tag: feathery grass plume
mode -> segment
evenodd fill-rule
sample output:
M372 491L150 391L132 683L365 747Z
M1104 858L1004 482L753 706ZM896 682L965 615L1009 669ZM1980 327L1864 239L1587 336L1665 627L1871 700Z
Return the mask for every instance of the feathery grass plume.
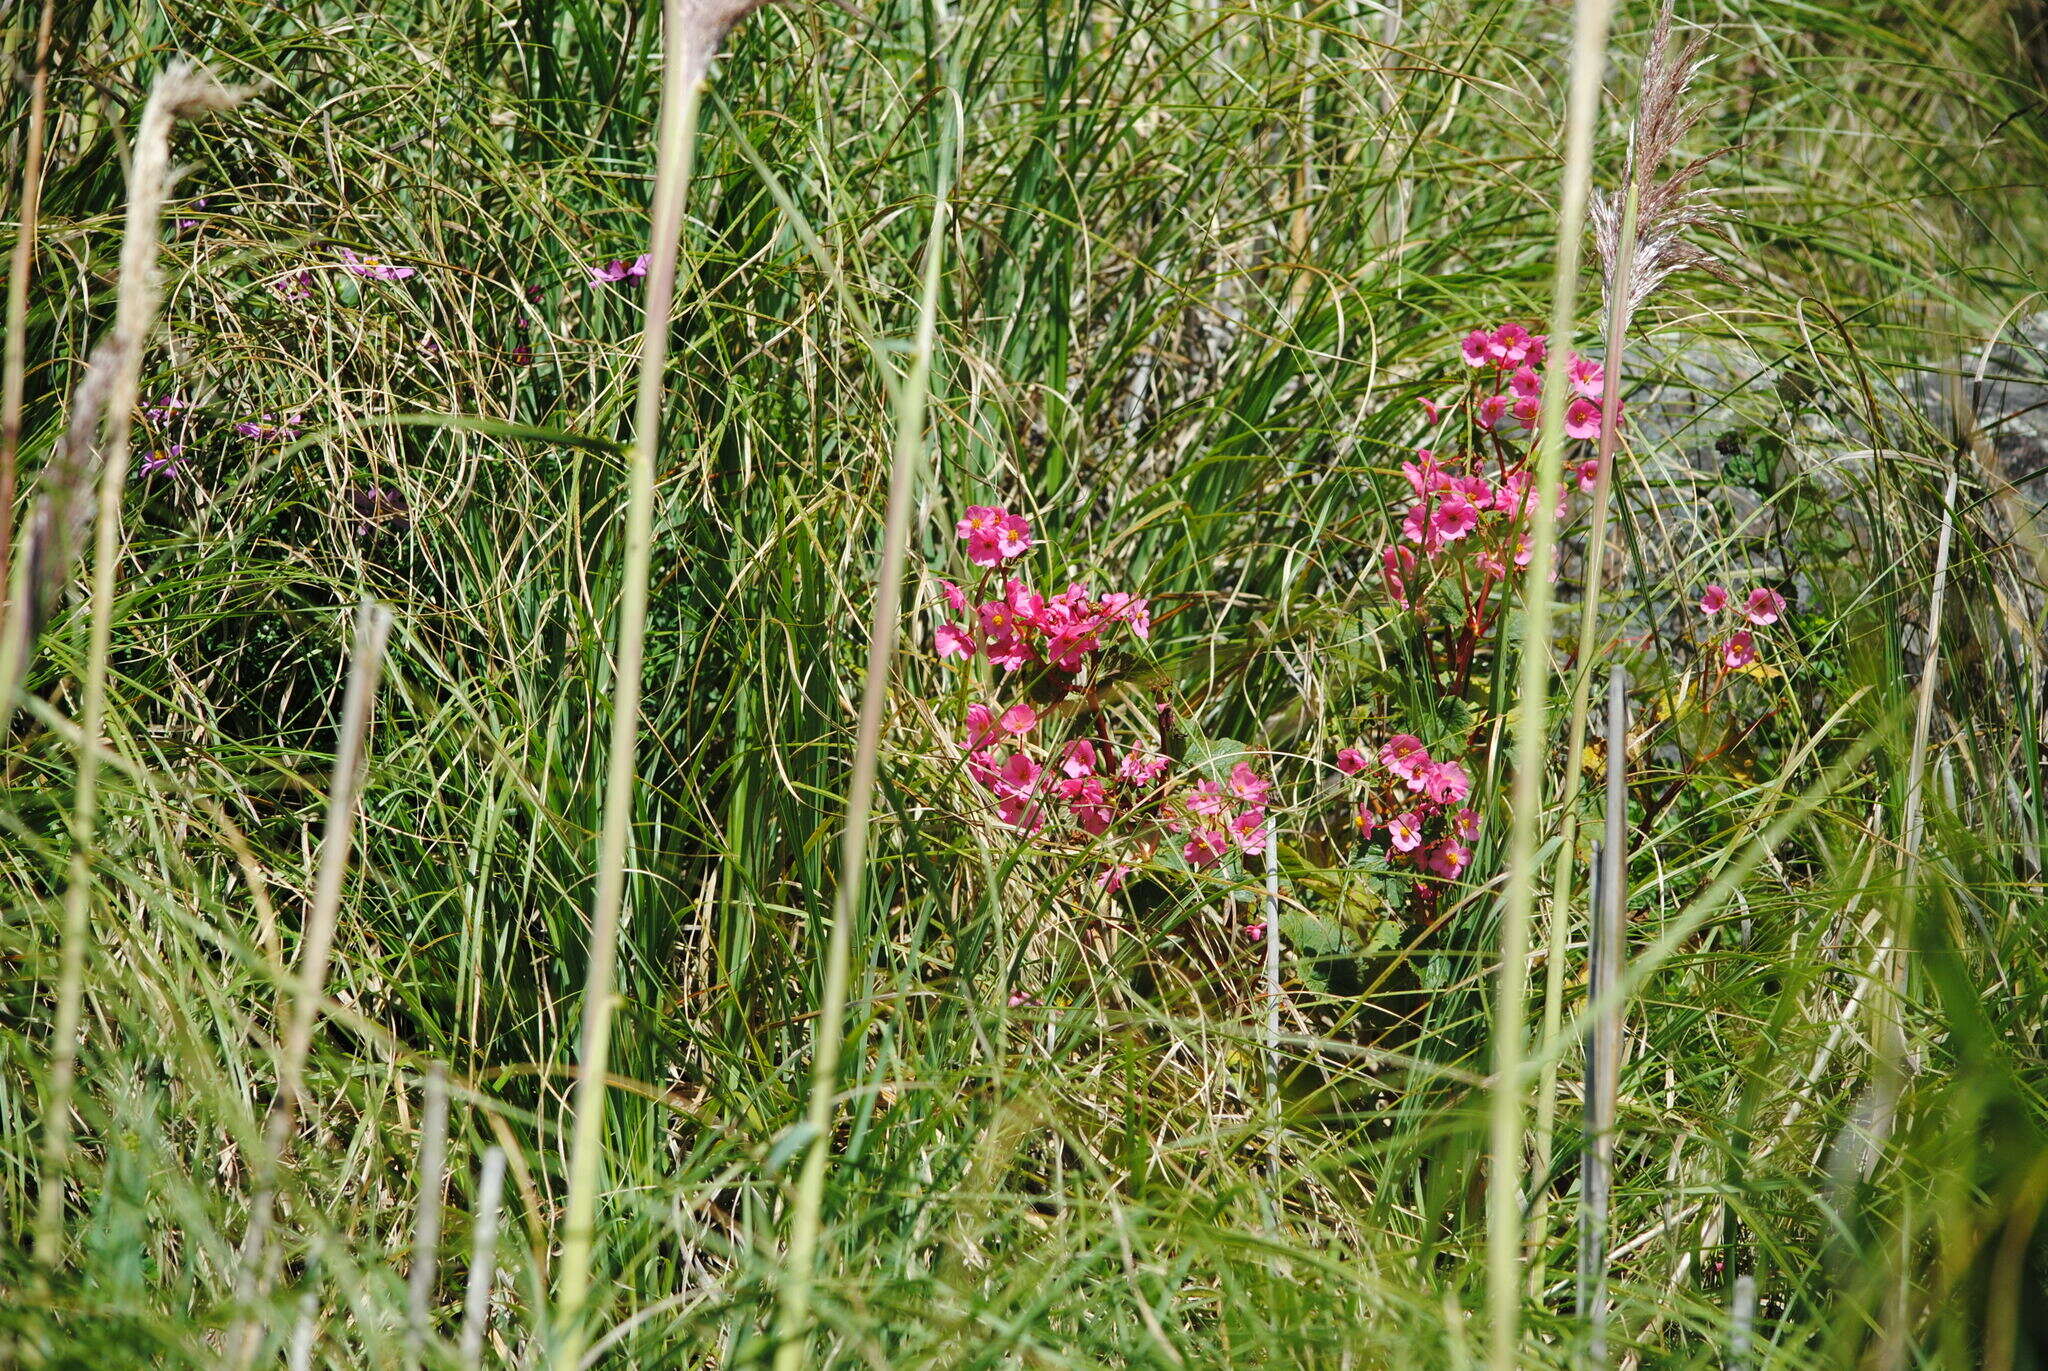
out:
M121 544L121 501L144 346L157 312L158 226L171 181L170 138L174 123L233 106L241 96L183 62L174 62L157 78L139 121L131 155L115 323L74 399L74 413L50 488L38 505L37 539L24 559L29 602L10 601L9 626L0 642L0 724L10 718L16 685L33 639L70 576L70 563L88 511L83 495L97 474L99 491L90 595L91 628L81 696L80 733L49 1078L42 1105L44 1134L34 1235L35 1260L46 1269L59 1263L71 1120L98 818L98 778L102 752L116 574Z
M1708 40L1704 34L1673 42L1674 0L1663 0L1643 70L1622 187L1614 192L1595 192L1588 208L1611 310L1619 302L1623 319L1631 318L1672 273L1694 268L1725 279L1726 267L1686 235L1700 231L1725 238L1726 211L1707 188L1694 184L1700 172L1725 152L1724 148L1664 170L1684 139L1700 121L1705 106L1691 94ZM1615 394L1614 364L1610 358L1607 394Z
M553 1362L558 1371L578 1371L589 1339L585 1309L598 1196L603 1174L603 1132L616 959L637 784L636 767L652 548L655 474L663 418L666 368L685 203L693 162L702 86L725 33L766 0L666 0L662 8L663 71L639 367L627 477L627 504L611 727L589 940L573 1130L557 1277Z

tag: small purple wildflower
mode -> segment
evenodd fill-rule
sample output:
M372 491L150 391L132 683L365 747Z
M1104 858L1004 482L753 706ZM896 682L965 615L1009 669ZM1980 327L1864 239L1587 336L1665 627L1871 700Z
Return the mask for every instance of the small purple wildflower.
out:
M247 439L263 441L285 441L295 436L301 424L300 416L295 414L279 419L267 412L262 414L255 420L236 421L232 426L235 432Z
M360 256L350 249L342 248L341 253L344 265L351 273L360 277L389 282L406 279L416 274L414 268L394 265L376 257Z
M598 284L621 281L627 278L645 278L651 255L643 253L630 263L615 259L603 266L586 269L593 283Z
M143 459L139 467L140 474L147 479L168 474L184 464L184 447L180 444L173 444L165 448L152 450Z
M402 493L395 489L376 485L350 488L349 497L351 505L358 519L354 529L359 539L367 539L380 531L401 534L410 530L409 505Z
M267 287L282 299L309 299L313 292L314 277L312 271L303 269L295 273L288 273L269 282Z

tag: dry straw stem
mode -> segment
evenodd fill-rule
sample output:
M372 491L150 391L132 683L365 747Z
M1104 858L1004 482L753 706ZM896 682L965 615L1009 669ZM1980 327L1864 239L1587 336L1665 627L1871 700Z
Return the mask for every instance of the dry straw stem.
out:
M789 1243L779 1301L775 1371L793 1371L805 1360L826 1165L837 1096L838 1063L843 1040L853 928L861 918L866 876L869 821L900 609L902 572L909 535L914 477L924 450L930 367L939 299L944 235L949 220L950 148L943 157L925 251L924 271L914 344L905 376L895 390L895 426L877 591L841 845L839 873L822 982L822 1001L814 1032L812 1080L805 1127L809 1135L791 1218Z
M602 1140L617 945L636 785L636 763L650 570L655 475L661 435L666 365L685 200L691 172L702 86L724 33L762 1L666 0L663 11L663 81L633 442L628 455L626 524L609 751L584 992L578 1079L555 1307L554 1366L566 1371L579 1367L588 1339L585 1317L597 1200L603 1173Z
M39 604L54 604L84 515L83 491L90 482L95 452L100 459L99 499L89 607L91 627L81 698L81 723L49 1078L42 1106L44 1130L34 1240L34 1259L45 1268L58 1264L82 998L98 809L98 782L121 526L121 498L144 345L157 311L158 226L170 183L169 143L174 122L231 106L239 95L182 62L172 64L156 82L142 113L133 148L113 333L99 348L79 393L52 487L62 511L36 527L62 540L55 548L46 539L28 548L26 575ZM14 689L38 620L19 599L10 602L8 629L0 647L0 683L7 705L0 708L0 722L11 715Z
M1528 939L1537 876L1536 855L1547 738L1552 569L1555 563L1555 503L1546 496L1534 501L1531 559L1527 574L1514 736L1513 815L1507 886L1502 921L1498 995L1494 1021L1494 1086L1490 1124L1490 1165L1487 1212L1487 1281L1490 1327L1489 1362L1494 1371L1516 1371L1521 1291L1518 1267L1523 1224L1520 1206ZM1597 114L1611 8L1610 0L1579 0L1576 5L1549 341L1541 405L1537 492L1553 492L1560 481L1569 345L1577 304L1580 249L1591 170L1593 125Z
M347 871L378 682L392 621L391 611L382 605L365 601L358 610L312 899L302 937L287 1030L280 1055L277 1094L268 1120L264 1150L258 1161L258 1184L242 1246L236 1291L243 1315L227 1341L232 1365L246 1366L253 1362L261 1332L251 1307L267 1283L268 1236L275 1204L276 1175L303 1092L304 1067L324 996L327 973Z
M1606 1004L1586 1035L1585 1118L1581 1179L1583 1225L1580 1258L1581 1305L1588 1323L1588 1356L1595 1367L1606 1365L1608 1231L1613 1179L1614 1137L1621 1048L1622 1004L1612 996L1625 955L1627 852L1626 740L1627 730L1626 673L1618 667L1611 673L1607 706L1607 750L1604 831L1596 865L1596 897L1589 944L1588 989L1593 998Z

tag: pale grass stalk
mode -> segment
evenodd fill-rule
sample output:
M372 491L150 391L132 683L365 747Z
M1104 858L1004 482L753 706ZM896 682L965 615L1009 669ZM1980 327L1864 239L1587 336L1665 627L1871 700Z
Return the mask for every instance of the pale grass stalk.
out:
M1554 494L1560 481L1569 346L1577 303L1580 252L1590 180L1593 136L1612 0L1577 0L1549 338L1541 406L1530 564L1527 571L1514 735L1513 819L1501 936L1498 994L1494 1022L1494 1067L1487 1211L1487 1277L1491 1371L1517 1371L1522 1291L1518 1267L1523 1228L1519 1186L1523 1159L1523 1112L1528 933L1537 883L1536 858L1547 741L1550 634L1556 534Z
M580 1366L588 1338L586 1313L597 1201L603 1173L603 1130L617 950L633 811L651 555L653 504L677 263L703 83L722 28L707 35L687 0L665 0L663 7L663 78L638 383L626 482L628 496L608 760L583 999L583 1015L560 1259L557 1268L553 1366L568 1371Z
M468 1371L480 1366L484 1338L488 1320L491 1293L496 1273L495 1264L503 1185L506 1171L506 1154L503 1148L494 1144L484 1153L472 1234L471 1262L465 1295L464 1321L458 1352L459 1364Z
M10 258L4 363L0 363L0 588L11 584L14 515L26 367L28 286L33 267L42 185L48 73L55 0L44 0L35 43L34 69L30 82L21 194L14 247Z
M95 353L93 385L81 385L65 454L75 464L67 497L77 499L95 432L101 437L99 491L89 602L90 632L81 696L80 729L48 1084L42 1101L43 1129L33 1243L34 1260L46 1270L59 1263L93 883L93 850L97 842L100 772L117 570L122 548L121 504L144 347L158 307L159 221L171 178L169 138L176 120L227 107L238 97L182 63L173 63L156 81L141 116L132 152L113 332ZM8 701L0 722L10 715L14 689L35 624L24 597L9 604L6 660L0 679ZM68 578L68 551L58 566L30 570L54 578Z
M775 1371L793 1371L806 1360L824 1181L837 1099L838 1063L843 1042L853 930L863 911L870 814L877 772L881 730L900 612L902 573L909 533L914 477L923 454L931 358L939 300L944 230L949 220L949 168L942 169L925 250L924 273L915 338L907 370L893 397L896 418L877 591L840 852L839 872L822 981L821 1007L813 1031L813 1069L805 1126L809 1135L791 1215L789 1244L782 1276L776 1327Z
M424 1098L412 1262L408 1277L407 1355L409 1363L417 1364L430 1335L432 1297L437 1267L448 1120L447 1069L438 1061L430 1066L423 1088Z
M1281 1138L1282 1116L1280 1091L1281 963L1278 845L1270 841L1265 854L1264 893L1264 1021L1262 1027L1267 1121L1267 1156L1269 1199L1276 1239L1281 1201Z
M258 1182L240 1254L236 1293L241 1311L228 1339L229 1365L243 1368L254 1362L262 1332L254 1307L269 1278L269 1234L275 1209L277 1172L302 1100L304 1068L325 994L325 984L347 871L376 694L392 620L390 610L367 600L358 609L311 904L301 939L288 1024L279 1059L277 1093L267 1123L264 1149L257 1161Z

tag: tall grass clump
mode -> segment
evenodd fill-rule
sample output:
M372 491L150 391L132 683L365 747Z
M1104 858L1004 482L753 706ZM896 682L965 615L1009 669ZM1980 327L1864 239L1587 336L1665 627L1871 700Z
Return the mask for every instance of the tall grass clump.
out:
M23 5L5 16L7 327L0 411L7 603L0 663L0 1364L184 1367L1103 1366L1998 1368L2048 1366L2043 584L2048 461L2041 15L2026 0L1269 6L839 6L222 0L205 6Z

